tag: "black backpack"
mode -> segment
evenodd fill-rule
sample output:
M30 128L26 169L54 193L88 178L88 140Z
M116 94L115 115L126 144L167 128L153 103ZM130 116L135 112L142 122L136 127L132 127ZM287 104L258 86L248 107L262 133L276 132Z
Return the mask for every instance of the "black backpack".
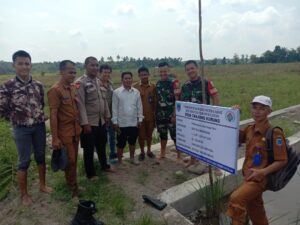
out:
M300 155L296 153L288 143L288 140L285 140L287 149L288 162L284 167L277 171L273 173L268 175L266 189L272 191L278 191L285 187L288 182L289 182L296 172L297 168L300 163ZM274 129L278 129L283 130L279 127L270 127L267 132L266 135L267 144L268 158L268 163L269 165L273 163L274 162L273 141L273 133Z

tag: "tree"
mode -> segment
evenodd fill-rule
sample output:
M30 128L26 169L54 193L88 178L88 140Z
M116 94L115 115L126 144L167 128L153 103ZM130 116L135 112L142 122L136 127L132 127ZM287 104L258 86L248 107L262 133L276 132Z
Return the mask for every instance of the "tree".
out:
M240 64L240 59L238 54L236 52L233 57L233 63L236 64Z
M258 61L258 59L256 55L255 54L251 54L250 57L250 63L257 63Z
M227 64L227 62L226 57L223 57L222 62L223 65Z

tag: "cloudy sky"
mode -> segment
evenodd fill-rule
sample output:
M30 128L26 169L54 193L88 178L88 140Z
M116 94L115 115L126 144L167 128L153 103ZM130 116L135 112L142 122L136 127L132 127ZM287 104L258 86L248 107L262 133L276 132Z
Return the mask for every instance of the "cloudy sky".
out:
M58 61L64 59L69 59L82 62L86 56L106 57L115 55L138 57L162 57L166 56L177 57L182 57L183 59L198 58L198 0L190 0L88 0L0 0L0 60L11 61L11 55L15 50L22 49L29 51L32 55L34 61ZM273 49L276 44L290 48L300 47L300 0L202 0L203 8L203 37L204 55L206 59L217 57L232 57L234 53L243 54L260 54L269 49Z

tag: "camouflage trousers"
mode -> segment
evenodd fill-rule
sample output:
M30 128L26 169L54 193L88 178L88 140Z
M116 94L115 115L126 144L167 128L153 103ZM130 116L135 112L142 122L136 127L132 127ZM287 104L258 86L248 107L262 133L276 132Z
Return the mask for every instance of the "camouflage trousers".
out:
M176 128L175 124L168 122L170 123L159 123L157 120L157 130L160 135L160 139L163 140L168 140L168 131L169 131L171 138L175 143L176 141Z

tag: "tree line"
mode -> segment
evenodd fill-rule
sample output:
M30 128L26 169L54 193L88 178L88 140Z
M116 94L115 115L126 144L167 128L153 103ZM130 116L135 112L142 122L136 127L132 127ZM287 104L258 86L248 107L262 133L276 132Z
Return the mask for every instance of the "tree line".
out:
M300 46L296 49L290 49L276 45L273 51L269 50L265 52L260 56L252 54L251 55L243 54L242 55L234 54L232 58L216 58L208 60L205 60L205 64L209 65L228 64L248 64L271 63L279 63L300 62ZM115 69L123 70L130 69L135 69L141 66L155 67L160 63L158 62L166 61L173 67L183 66L184 62L180 57L151 58L149 57L137 58L117 55L115 58L111 56L106 58L100 57L99 63L102 64L106 63L110 65ZM42 74L49 73L54 73L58 71L59 62L41 62L37 63L33 63L32 73L38 72ZM11 63L12 62L0 61L0 75L7 74L13 74L14 72ZM76 65L79 70L83 71L83 63L77 61Z

